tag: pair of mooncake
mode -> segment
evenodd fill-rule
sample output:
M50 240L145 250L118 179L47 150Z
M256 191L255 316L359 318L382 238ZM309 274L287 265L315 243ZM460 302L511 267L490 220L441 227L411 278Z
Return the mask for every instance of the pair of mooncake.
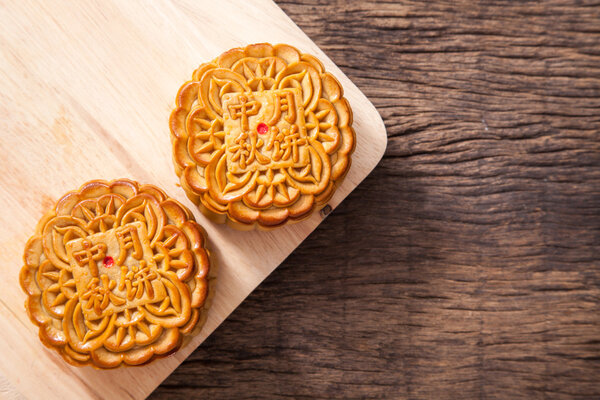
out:
M26 308L31 319L39 328L39 337L44 344L57 350L70 364L109 368L125 365L140 365L175 351L180 347L184 336L192 334L203 325L211 296L214 271L206 245L206 234L188 209L155 186L123 179L110 182L99 180L89 182L62 197L40 221L33 236L26 244L20 282L27 295ZM185 193L210 220L244 230L257 228L272 229L302 219L326 204L348 171L355 142L351 110L338 81L326 71L319 60L288 45L256 44L230 50L208 63L202 64L179 90L170 120L171 139L175 169Z

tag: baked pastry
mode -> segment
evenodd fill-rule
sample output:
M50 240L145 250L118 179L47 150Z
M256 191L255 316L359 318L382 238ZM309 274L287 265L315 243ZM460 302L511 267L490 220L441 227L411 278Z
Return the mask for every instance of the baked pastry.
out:
M356 136L352 128L352 111L339 83L314 56L303 54L290 45L256 44L229 50L211 62L203 64L194 71L192 78L179 89L175 110L171 113L170 124L175 170L187 195L207 215L217 222L228 222L236 228L245 229L274 227L303 218L315 209L324 206L349 169Z
M139 365L177 350L182 341L182 337L203 324L207 306L209 259L203 231L186 208L153 185L140 185L130 180L102 181L87 182L77 191L68 193L58 201L54 209L41 219L34 235L26 244L20 282L28 296L25 305L31 319L39 328L39 337L46 346L56 349L69 363L79 366L89 364L99 368L113 368L122 364Z

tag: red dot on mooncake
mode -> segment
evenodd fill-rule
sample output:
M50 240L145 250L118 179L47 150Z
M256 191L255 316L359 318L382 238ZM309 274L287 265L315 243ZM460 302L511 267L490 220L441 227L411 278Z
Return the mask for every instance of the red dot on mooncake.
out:
M260 122L257 126L257 132L260 134L265 134L267 133L269 129L267 124Z
M103 263L106 268L111 268L114 264L114 260L111 256L107 256L103 259Z

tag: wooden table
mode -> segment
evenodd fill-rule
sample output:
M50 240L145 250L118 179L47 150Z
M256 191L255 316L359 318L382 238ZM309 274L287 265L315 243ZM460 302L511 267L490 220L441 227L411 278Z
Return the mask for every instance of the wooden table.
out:
M399 1L395 2L283 0L278 3L375 103L387 124L389 142L385 158L368 179L269 277L219 329L152 394L152 399L357 398L414 399L513 399L600 398L600 6L597 1Z

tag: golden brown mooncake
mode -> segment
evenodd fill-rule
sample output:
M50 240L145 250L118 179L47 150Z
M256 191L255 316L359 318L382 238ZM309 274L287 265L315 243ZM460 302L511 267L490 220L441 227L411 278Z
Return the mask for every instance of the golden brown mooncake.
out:
M229 50L211 62L203 64L194 71L192 78L179 89L175 110L171 113L170 126L175 168L186 194L208 216L220 223L227 222L238 229L271 228L308 216L312 211L325 205L349 169L355 144L351 109L340 84L323 66L319 60L288 45L256 44Z
M55 207L40 220L35 233L26 244L20 282L28 296L25 305L31 319L39 328L39 337L46 346L56 349L69 363L80 366L90 364L99 368L113 368L122 364L139 365L177 350L182 342L182 337L204 323L207 301L210 264L203 231L186 208L156 187L127 180L103 181L86 182L78 191L68 193L58 201Z

